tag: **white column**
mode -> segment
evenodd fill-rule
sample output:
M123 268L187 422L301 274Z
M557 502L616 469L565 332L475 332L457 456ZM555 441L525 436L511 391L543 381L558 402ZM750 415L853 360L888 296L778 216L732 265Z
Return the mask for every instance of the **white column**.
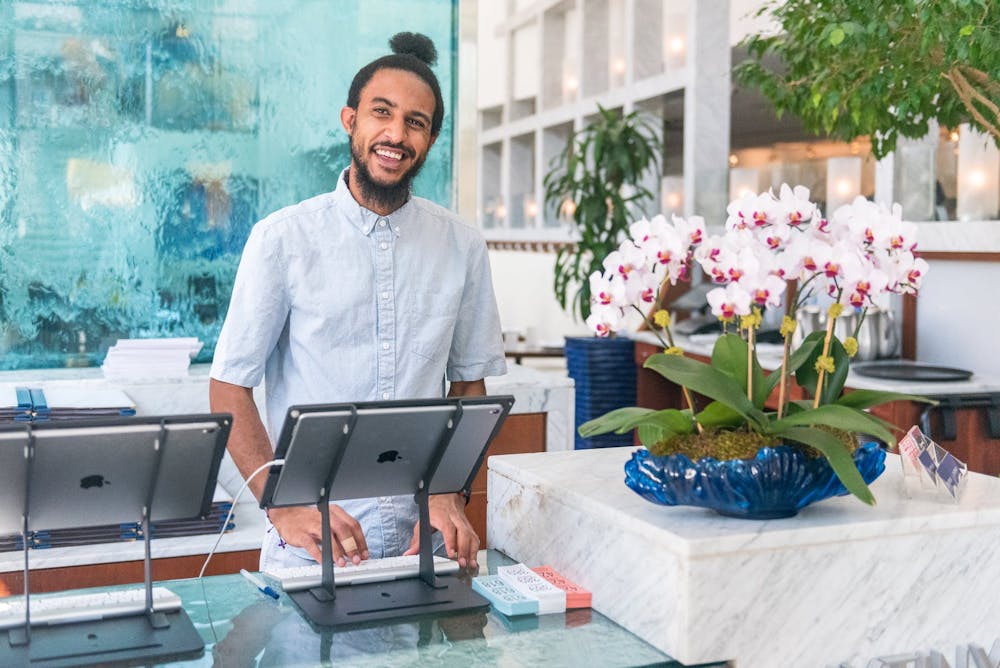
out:
M688 76L684 102L684 170L685 185L684 206L686 215L696 214L703 215L710 224L723 224L728 198L727 187L730 125L731 61L729 38L730 0L691 1L688 5L688 51L686 60Z
M998 193L1000 181L1000 153L992 138L970 128L967 124L963 124L960 129L958 161L958 181L957 218L961 221L974 221L992 219L996 217L998 205Z
M861 189L862 166L860 157L850 156L827 158L826 194L827 198L826 215L829 219L840 206L851 203L860 193Z

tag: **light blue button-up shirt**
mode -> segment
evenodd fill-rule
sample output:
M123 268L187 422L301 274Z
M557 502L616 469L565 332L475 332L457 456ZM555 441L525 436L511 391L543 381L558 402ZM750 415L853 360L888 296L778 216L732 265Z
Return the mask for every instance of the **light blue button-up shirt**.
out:
M479 232L445 209L417 196L386 217L361 207L348 190L344 171L335 190L273 213L255 225L246 244L235 281L230 305L216 348L211 374L216 380L251 388L266 380L266 424L273 445L276 441L289 405L441 396L444 381L472 381L507 372L486 246ZM373 557L396 554L408 547L416 515L411 496L345 502L340 504L361 522Z

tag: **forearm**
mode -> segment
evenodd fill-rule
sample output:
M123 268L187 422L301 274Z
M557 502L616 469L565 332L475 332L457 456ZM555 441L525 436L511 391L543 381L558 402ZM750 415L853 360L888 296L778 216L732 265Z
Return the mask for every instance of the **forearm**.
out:
M212 412L226 412L233 415L233 422L227 448L238 469L245 479L259 467L274 458L272 448L253 397L252 389L219 381L210 378L209 395ZM266 476L258 475L249 484L250 490L259 501L263 490Z
M486 395L485 379L480 379L475 381L453 381L450 386L448 393L448 397L477 396L482 396Z

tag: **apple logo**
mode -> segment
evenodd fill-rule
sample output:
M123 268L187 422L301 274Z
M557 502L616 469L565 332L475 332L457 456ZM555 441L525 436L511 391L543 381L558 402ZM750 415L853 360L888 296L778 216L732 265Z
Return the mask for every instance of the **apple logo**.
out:
M400 459L402 459L397 450L388 450L379 454L377 459L377 463L395 462Z
M82 489L88 489L96 487L98 488L102 487L106 484L110 485L110 481L106 481L102 474L93 474L81 478L80 485Z

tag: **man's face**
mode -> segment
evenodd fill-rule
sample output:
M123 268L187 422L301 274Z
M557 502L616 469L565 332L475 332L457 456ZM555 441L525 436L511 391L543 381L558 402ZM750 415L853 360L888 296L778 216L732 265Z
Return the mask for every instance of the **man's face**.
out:
M377 71L361 91L358 108L343 107L340 120L351 137L352 164L351 177L352 191L367 208L385 213L402 205L408 196L410 184L422 165L436 137L431 135L432 116L435 110L435 101L433 91L419 76L404 70L382 68Z

